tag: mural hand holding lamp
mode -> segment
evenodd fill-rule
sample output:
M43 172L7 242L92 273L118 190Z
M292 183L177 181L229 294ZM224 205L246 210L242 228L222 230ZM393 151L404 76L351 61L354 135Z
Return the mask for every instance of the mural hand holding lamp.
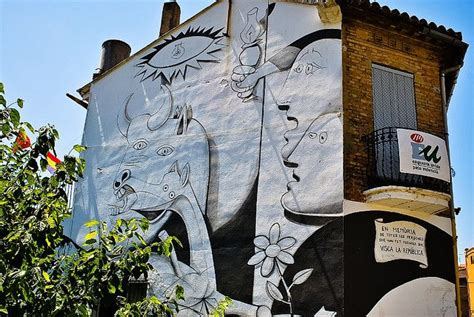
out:
M255 73L255 67L246 65L241 65L234 68L231 78L232 79L231 86L234 91L237 92L237 96L242 99L245 99L253 95L253 91L256 84L259 78L253 80L251 75Z
M239 56L239 60L241 65L245 65L255 67L257 66L261 58L262 51L260 46L258 44L262 41L261 36L264 34L265 30L258 20L257 17L258 12L258 8L255 7L247 13L246 25L240 34L240 37L244 44L242 46L242 51Z
M256 6L247 13L246 25L240 34L240 38L243 43L241 52L239 55L239 60L240 64L234 68L232 76L232 82L231 86L234 91L237 92L237 96L245 101L253 96L253 91L260 77L256 78L251 77L247 80L250 75L254 74L262 56L262 49L259 44L263 41L262 36L265 32L265 29L257 17L258 9Z

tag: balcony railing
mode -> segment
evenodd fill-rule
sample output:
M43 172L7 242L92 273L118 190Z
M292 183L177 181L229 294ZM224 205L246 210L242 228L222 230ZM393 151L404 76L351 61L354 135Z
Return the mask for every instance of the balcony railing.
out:
M366 142L368 151L368 189L384 186L393 186L416 187L445 193L449 193L449 183L442 180L430 177L404 173L400 172L400 163L399 150L396 127L387 127L375 131L364 138Z

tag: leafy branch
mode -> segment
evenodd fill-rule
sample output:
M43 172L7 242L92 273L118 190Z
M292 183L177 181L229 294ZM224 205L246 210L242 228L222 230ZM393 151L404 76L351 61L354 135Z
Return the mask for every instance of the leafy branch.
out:
M176 238L170 237L164 241L147 245L139 232L148 230L148 220L119 220L109 229L106 223L93 220L84 225L89 230L84 243L80 245L64 234L63 222L71 216L66 188L83 176L86 164L82 158L68 155L57 165L55 175L48 175L46 171L48 165L47 156L49 152L56 154L54 149L59 133L51 124L36 130L30 123L21 121L20 110L25 105L21 98L7 105L4 87L0 82L0 315L21 316L89 316L100 307L108 307L119 316L170 315L177 309L177 301L184 298L183 288L177 287L172 298L160 300L153 296L132 304L127 297L132 282L138 279L146 280L152 267L148 262L152 253L169 255ZM82 152L86 148L76 145L75 152ZM62 252L67 247L68 253Z

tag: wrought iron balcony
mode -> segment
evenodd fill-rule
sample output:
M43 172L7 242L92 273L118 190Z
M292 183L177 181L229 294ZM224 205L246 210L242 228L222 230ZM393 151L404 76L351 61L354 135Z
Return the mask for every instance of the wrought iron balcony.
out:
M368 189L371 189L384 186L395 186L412 187L434 191L449 194L449 183L439 179L425 176L404 173L400 172L400 161L399 150L396 127L387 127L375 131L365 137L368 151Z

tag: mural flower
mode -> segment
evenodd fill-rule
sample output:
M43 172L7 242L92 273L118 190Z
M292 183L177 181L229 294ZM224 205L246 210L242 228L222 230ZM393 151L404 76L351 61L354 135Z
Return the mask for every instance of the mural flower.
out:
M258 250L248 261L248 265L261 265L260 270L262 276L267 277L271 275L277 266L279 272L281 272L281 264L288 265L295 263L293 257L290 253L286 251L296 243L296 239L292 237L285 237L281 238L280 226L278 223L274 223L271 227L269 231L268 237L263 235L256 236L253 243Z

